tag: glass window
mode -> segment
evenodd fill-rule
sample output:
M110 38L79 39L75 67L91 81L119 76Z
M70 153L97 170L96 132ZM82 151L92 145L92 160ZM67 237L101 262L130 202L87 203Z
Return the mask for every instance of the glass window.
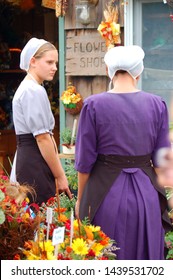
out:
M141 32L138 31L138 35L136 35L136 43L140 43L144 50L146 55L144 60L144 64L145 68L142 77L142 89L162 96L167 103L170 115L170 121L173 121L173 23L170 16L173 12L173 8L162 2L164 1L153 1L139 0L137 5L136 16L137 14L137 10L139 11L138 16L135 17L134 24L140 21L139 27L140 26Z

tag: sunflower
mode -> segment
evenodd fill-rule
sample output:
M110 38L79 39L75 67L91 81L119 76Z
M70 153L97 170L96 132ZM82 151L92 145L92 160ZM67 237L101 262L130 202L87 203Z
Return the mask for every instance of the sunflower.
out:
M74 240L73 239L72 248L75 254L80 255L86 255L88 253L88 249L86 241L85 242L82 238L78 238Z

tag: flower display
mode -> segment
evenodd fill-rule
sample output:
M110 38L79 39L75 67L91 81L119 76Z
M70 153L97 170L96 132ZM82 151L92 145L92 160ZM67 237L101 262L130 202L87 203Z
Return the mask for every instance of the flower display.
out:
M105 39L107 48L109 48L113 47L118 44L118 46L121 42L120 35L120 24L116 22L118 22L118 9L116 4L114 7L111 0L111 3L107 5L107 8L104 12L105 21L103 21L99 24L98 29L97 29L103 38Z
M62 92L61 98L60 98L63 103L65 110L72 114L76 114L79 113L82 107L83 103L82 96L76 91L76 87L71 84L70 83L66 90Z
M28 190L30 193L30 188L28 187L17 185L11 185L9 181L7 176L0 175L0 249L0 259L8 260L11 259L15 259L17 254L22 260L23 256L23 252L18 248L24 246L25 241L30 240L28 239L33 239L38 225L38 221L37 216L33 219L29 211L26 211L27 207L29 210L27 194Z
M37 240L28 240L24 245L22 251L25 256L26 260L43 260L47 259L68 260L101 260L116 259L116 256L115 252L117 248L114 241L107 237L100 227L91 225L87 219L83 221L78 220L73 218L72 214L74 206L76 201L74 197L71 201L65 194L61 194L57 197L53 197L49 199L47 203L43 203L40 208L40 213L42 222L40 226L39 232L37 234ZM54 234L54 230L63 228L65 228L63 242L57 244L57 253L55 246L52 245L52 241ZM53 211L52 221L49 228L49 232L48 232L48 227L46 218L47 208L51 207Z
M117 248L114 240L112 240L103 232L99 226L91 225L87 218L82 221L74 218L74 210L76 202L76 196L69 200L68 196L63 193L50 198L46 203L42 203L40 207L36 204L29 204L28 193L34 195L31 187L17 184L11 184L8 177L2 174L0 176L0 259L8 260L12 259L13 260L105 260L116 259L116 253ZM55 237L58 231L63 232L64 233L57 237L62 240L59 242L55 243Z
M71 260L69 259L80 260L105 260L116 259L116 255L115 252L118 248L115 246L115 242L108 237L101 229L99 226L94 226L89 223L89 221L80 221L75 219L73 223L73 236L71 245L70 243L70 235L68 229L65 237L64 242L59 245L58 250L58 259L64 259Z

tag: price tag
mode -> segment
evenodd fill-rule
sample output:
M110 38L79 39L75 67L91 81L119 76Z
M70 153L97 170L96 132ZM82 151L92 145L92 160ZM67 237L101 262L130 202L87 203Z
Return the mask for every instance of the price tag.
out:
M47 223L50 224L52 223L52 217L53 209L51 207L47 207L46 220Z
M54 228L53 234L52 243L54 246L58 244L63 243L64 239L65 227L59 227L55 229Z

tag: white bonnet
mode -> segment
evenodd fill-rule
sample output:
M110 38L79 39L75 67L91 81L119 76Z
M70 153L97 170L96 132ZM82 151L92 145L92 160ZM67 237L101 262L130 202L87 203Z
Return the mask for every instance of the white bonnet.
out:
M123 70L128 72L134 79L141 74L144 68L143 63L143 61L145 54L142 48L136 45L131 45L133 46L119 46L112 48L105 54L104 61L108 68L108 74L111 80L112 80L115 74L118 70Z
M41 39L33 38L29 40L23 49L20 56L20 68L23 70L28 71L31 58L33 57L40 47L46 43L48 42L43 39Z

